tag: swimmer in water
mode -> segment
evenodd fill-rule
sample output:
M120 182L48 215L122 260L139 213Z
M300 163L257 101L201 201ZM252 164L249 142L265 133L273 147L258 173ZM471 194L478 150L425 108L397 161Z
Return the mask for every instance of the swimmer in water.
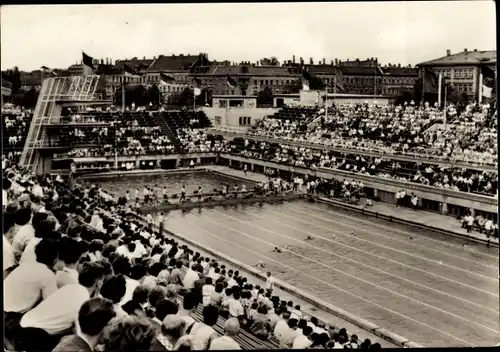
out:
M310 236L308 236L304 239L307 240L312 240L314 239Z
M272 251L272 252L281 253L281 250L277 247L275 247Z

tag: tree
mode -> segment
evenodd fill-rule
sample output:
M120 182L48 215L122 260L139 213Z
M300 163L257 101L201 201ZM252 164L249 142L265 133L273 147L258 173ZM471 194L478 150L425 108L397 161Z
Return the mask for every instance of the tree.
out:
M171 95L169 98L169 104L172 105L181 107L184 106L192 106L193 104L193 93L191 89L189 88L185 88L184 90L179 93Z
M20 72L17 66L16 66L12 72L11 80L12 86L12 92L15 93L19 92L21 88L21 77Z
M136 85L132 86L128 85L125 88L125 102L128 107L133 103L137 106L145 106L149 104L148 91L144 86L140 85ZM119 87L114 95L113 100L115 105L122 105L122 87Z
M201 88L201 93L200 95L196 97L196 105L199 106L204 106L205 104L209 104L211 107L212 95L212 91L207 88L203 88L202 90Z
M311 74L309 80L309 84L310 90L324 90L325 88L325 83L319 78L314 75Z
M258 92L257 97L257 106L268 105L272 105L273 103L273 95L272 91L269 87L265 87L264 89Z
M398 95L396 98L395 105L403 105L405 102L410 103L411 100L414 100L416 102L413 98L413 92L407 89L403 89L405 90L400 90Z
M39 95L39 91L32 87L29 91L24 94L23 101L23 106L27 108L33 108L36 106L38 99Z
M161 92L159 90L157 85L155 84L153 84L148 90L147 94L149 102L153 104L154 105L158 104L160 101L161 96Z

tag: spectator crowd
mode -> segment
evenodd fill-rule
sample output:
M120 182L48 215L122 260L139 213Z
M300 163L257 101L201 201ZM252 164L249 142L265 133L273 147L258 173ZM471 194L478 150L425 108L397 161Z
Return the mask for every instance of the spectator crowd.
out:
M351 335L343 328L330 326L304 313L296 302L281 300L276 294L274 279L270 272L264 285L253 284L240 273L165 236L163 226L158 231L147 226L142 219L127 211L96 185L69 187L61 177L36 176L8 161L3 170L3 249L5 349L15 351L108 351L127 350L148 351L294 348L377 350L381 345Z
M341 104L329 110L327 116L322 108L317 114L318 123L308 128L303 121L280 118L266 118L255 125L249 133L258 136L265 136L293 141L355 149L376 151L388 155L402 153L428 158L492 164L497 164L497 111L491 108L489 104L482 105L470 104L459 115L453 105L446 110L446 127L444 123L444 112L426 103L424 106L416 106L413 102L402 106L371 104Z

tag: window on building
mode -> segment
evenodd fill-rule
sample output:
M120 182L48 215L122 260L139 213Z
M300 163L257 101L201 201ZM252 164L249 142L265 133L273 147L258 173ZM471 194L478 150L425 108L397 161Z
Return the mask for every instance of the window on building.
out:
M262 80L260 80L260 85L263 85L264 83L264 81Z
M223 108L227 107L227 100L219 100L219 106Z
M265 85L269 85L269 80L265 80Z

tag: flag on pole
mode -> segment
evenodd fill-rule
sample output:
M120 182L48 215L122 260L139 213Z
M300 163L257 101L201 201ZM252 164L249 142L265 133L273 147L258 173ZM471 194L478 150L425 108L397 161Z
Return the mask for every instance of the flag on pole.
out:
M310 85L311 75L305 70L303 70L302 73L302 90L307 91L311 90L310 89Z
M52 76L56 76L58 75L54 72L55 71L51 69L46 66L41 66L41 71L44 73L48 74Z
M175 82L175 78L163 73L160 73L160 83L164 85Z
M425 66L423 73L423 91L426 93L438 93L439 87L438 89L439 82L438 78L434 72L430 69L426 67Z
M142 75L129 66L125 64L124 65L124 75L125 77L136 78L140 78Z
M492 94L495 87L495 72L491 69L485 65L481 65L481 71L482 81L480 82L481 86L481 91L482 97L489 98L491 98L493 94Z
M193 93L194 91L194 96L198 96L201 95L201 90L200 88L201 84L201 80L195 77L193 77L194 86Z
M227 74L227 84L231 89L235 89L237 85L236 81L231 77L229 76L231 75Z
M94 74L94 70L95 68L93 64L93 58L82 51L83 63L83 75L85 76Z

